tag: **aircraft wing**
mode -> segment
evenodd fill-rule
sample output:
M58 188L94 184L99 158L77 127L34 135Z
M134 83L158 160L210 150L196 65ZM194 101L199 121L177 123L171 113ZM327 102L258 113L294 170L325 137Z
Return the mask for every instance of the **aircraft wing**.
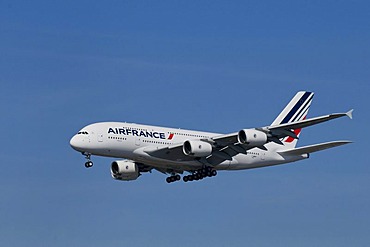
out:
M299 129L310 126L314 125L331 120L335 119L340 117L347 116L351 119L352 119L352 115L353 109L345 113L336 113L328 115L312 118L294 122L288 123L272 126L265 127L261 129L261 130L270 134L271 136L279 139L288 136L298 139L298 138L294 133L292 130Z
M226 146L223 149L219 147L214 147L211 154L206 157L197 157L185 155L183 151L183 143L178 143L180 144L171 145L164 147L160 147L156 148L150 147L144 148L143 151L153 157L165 160L177 162L186 162L193 161L198 163L200 167L204 165L211 166L216 166L223 162L227 160L232 160L232 156L236 155L242 152L246 153L246 149L241 148L237 151ZM171 171L176 169L185 170L191 170L195 168L191 166L184 165L180 166L175 166L170 169ZM165 168L162 172L168 171ZM182 172L176 171L180 174ZM230 144L231 147L234 144Z
M227 160L232 160L232 157L238 154L246 153L248 149L259 148L263 150L268 150L264 145L258 146L250 146L246 144L239 143L238 138L238 132L228 134L216 136L208 139L199 139L202 141L210 143L213 147L211 155L201 158L185 155L183 151L183 143L179 143L163 147L148 147L143 150L146 153L154 157L162 159L181 162L184 161L197 161L204 164L215 166ZM314 125L334 119L345 116L352 118L352 109L346 113L337 113L284 124L269 126L260 128L256 128L253 130L264 132L268 137L267 142L274 142L283 145L281 139L289 136L293 138L298 139L297 135L294 132L294 130ZM295 149L290 151L290 154L306 151L312 152L321 150L335 146L346 144L346 143L339 142L331 143L320 144L320 146L304 147L307 149Z
M267 134L268 138L268 142L272 141L277 143L282 144L281 139L289 136L298 140L298 136L295 134L294 130L314 125L331 120L335 119L340 117L347 116L352 119L352 115L353 109L345 113L337 113L303 120L290 123L288 123L259 128L254 129L260 131L261 131ZM238 141L238 133L233 133L229 134L213 137L211 140L214 146L218 148L214 154L219 156L220 153L226 153L231 157L239 153L245 153L248 149L256 147L255 146L251 147L246 144L240 144ZM266 150L266 148L263 144L262 146L256 146L261 149Z
M185 155L182 150L183 144L184 143L180 143L171 145L166 146L156 147L151 146L144 148L144 152L154 157L167 160L174 161L180 161L178 162L186 161L190 161L194 160L194 157Z
M229 134L217 136L209 139L200 139L200 141L206 142L211 144L213 148L211 155L202 158L185 155L183 151L183 143L179 143L162 147L148 147L143 150L146 153L154 157L174 161L197 161L201 164L212 165L214 166L219 164L226 160L232 160L232 157L240 153L244 153L248 150L256 147L249 147L245 144L240 144L237 139L238 133L233 133ZM258 148L266 150L266 148L262 146Z
M334 142L329 142L318 144L301 147L288 150L280 151L277 153L284 155L300 155L307 154L335 147L347 144L352 143L351 141L332 141Z

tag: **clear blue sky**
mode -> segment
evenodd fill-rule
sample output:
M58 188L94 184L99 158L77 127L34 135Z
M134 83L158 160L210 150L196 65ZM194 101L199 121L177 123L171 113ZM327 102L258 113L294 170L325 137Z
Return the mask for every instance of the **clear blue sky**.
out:
M365 1L179 1L51 1L0 1L0 103L2 142L0 152L0 246L206 246L367 246L370 241L370 168L368 158L369 137L370 47L370 4ZM310 159L293 164L239 172L221 172L217 177L199 182L166 184L164 175L158 173L146 174L133 182L113 181L109 171L112 159L95 157L95 167L88 170L83 167L84 157L70 148L69 139L82 127L93 122L112 120L151 124L227 133L244 128L268 125L298 90L307 90L316 92L309 116L345 111L355 107L354 120L340 119L303 130L299 146L326 141L348 139L356 143L312 155Z

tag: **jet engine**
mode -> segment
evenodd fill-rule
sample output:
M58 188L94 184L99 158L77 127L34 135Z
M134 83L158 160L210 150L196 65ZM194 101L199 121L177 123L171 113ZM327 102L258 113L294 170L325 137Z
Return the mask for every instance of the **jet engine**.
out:
M118 180L122 180L126 181L135 180L140 176L138 165L135 162L127 160L118 160L120 161L116 161L112 162L111 167L111 173L112 177Z
M252 129L243 129L238 132L238 142L241 144L246 144L250 146L255 146L253 147L261 146L267 143L267 135L263 132L258 130Z
M210 143L202 141L194 140L188 140L184 142L183 147L183 151L185 155L197 157L204 157L209 156L212 152L212 146Z

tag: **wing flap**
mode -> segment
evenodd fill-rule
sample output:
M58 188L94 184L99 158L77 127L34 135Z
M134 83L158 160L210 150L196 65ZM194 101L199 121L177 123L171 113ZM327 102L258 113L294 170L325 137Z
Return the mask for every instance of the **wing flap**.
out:
M351 141L332 141L334 142L329 142L311 145L298 148L290 149L291 150L280 151L277 153L284 155L298 155L307 154L335 147L347 144L352 143Z

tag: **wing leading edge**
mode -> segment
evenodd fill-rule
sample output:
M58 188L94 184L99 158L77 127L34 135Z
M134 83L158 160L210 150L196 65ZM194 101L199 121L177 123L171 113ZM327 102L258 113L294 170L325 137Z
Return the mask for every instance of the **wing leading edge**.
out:
M282 124L273 126L270 126L262 128L263 131L267 131L271 132L271 134L277 133L282 130L289 131L306 127L314 125L331 120L345 116L349 117L351 120L353 117L353 109L351 109L351 110L345 113L335 113L328 115L312 118L295 122Z

